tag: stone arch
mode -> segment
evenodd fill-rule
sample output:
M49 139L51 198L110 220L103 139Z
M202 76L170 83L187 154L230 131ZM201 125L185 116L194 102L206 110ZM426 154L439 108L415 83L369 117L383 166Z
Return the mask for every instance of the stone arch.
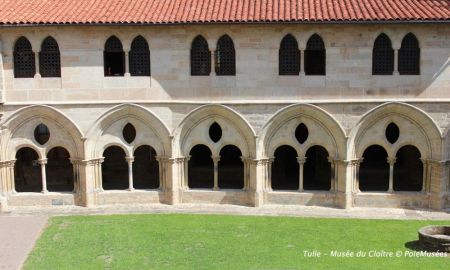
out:
M81 158L84 154L83 140L84 135L80 129L70 118L60 111L52 107L44 105L32 105L18 110L9 116L1 125L2 130L1 141L1 149L0 156L2 160L14 159L16 151L23 146L28 146L38 151L40 158L45 157L48 150L58 146L63 147L68 151L71 157L76 158ZM43 145L39 145L34 138L34 128L41 123L45 124L50 129L50 138L48 142Z
M36 162L38 158L40 158L38 153L35 149L28 147L20 147L17 152L15 156L16 161L14 165L14 190L18 192L39 192L43 191L41 171L40 166L36 166Z
M237 146L242 152L243 156L247 156L254 157L256 152L255 139L255 132L247 121L236 111L226 106L220 105L205 105L195 109L188 114L184 118L175 130L173 134L173 146L174 156L187 156L192 147L198 144L204 144L210 148L213 156L218 156L221 149L225 146L231 144ZM222 129L222 137L219 141L215 143L209 138L208 129L214 122L218 123Z
M299 190L299 171L298 154L296 150L292 146L288 145L283 145L278 147L277 147L274 153L274 160L271 169L271 188L274 190Z
M303 156L310 147L316 145L323 146L328 152L331 158L344 158L346 150L346 138L345 131L333 116L324 110L314 105L306 104L295 104L284 108L275 113L268 121L262 129L258 137L257 145L260 152L259 155L263 157L271 157L279 146L284 145L289 145L295 148L299 156ZM309 131L309 136L303 144L300 144L295 137L295 130L300 123L305 123Z
M170 143L169 130L159 117L149 110L137 104L121 104L108 110L99 117L88 130L87 134L86 149L88 159L101 157L105 149L112 145L116 145L125 149L127 156L133 156L134 149L141 145L149 145L156 150L157 155L162 156L170 155ZM122 131L127 123L131 123L137 131L136 137L131 143L127 143L122 136Z
M68 192L72 192L74 189L74 176L73 165L71 164L69 152L63 147L59 146L51 148L47 151L46 178L47 183L47 187L49 191Z
M364 114L350 133L348 147L348 156L351 158L360 158L367 147L374 144L382 146L388 153L389 157L394 157L397 150L405 145L413 145L419 149L422 158L433 159L440 159L442 154L441 139L441 133L435 121L424 111L416 107L405 103L391 102L382 104ZM400 128L400 137L393 145L386 140L385 133L386 126L393 121Z

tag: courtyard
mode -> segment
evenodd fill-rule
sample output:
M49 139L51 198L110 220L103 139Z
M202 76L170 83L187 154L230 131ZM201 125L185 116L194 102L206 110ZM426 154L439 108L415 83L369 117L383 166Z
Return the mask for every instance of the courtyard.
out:
M121 207L104 209L58 212L64 216L56 216L53 208L48 210L50 217L46 227L24 264L24 269L382 269L447 269L449 257L429 257L420 253L417 241L417 230L428 224L449 224L448 213L411 210L387 209L381 211L366 209L347 210L327 208L274 208L268 207L257 210L250 210L243 207L219 206L185 207L178 209L147 208L133 214L124 214L132 210ZM21 211L15 212L24 215L34 215L36 210Z

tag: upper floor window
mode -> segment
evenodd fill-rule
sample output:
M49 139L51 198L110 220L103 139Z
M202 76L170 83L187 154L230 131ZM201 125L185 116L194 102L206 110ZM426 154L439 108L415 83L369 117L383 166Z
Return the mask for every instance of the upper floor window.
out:
M419 43L416 37L411 32L403 38L400 49L398 53L398 71L400 75L416 75L420 74L420 52Z
M104 55L104 72L105 76L123 76L125 71L125 56L122 44L120 40L116 36L112 36L105 42Z
M151 72L150 71L150 52L148 44L146 40L141 36L137 36L133 41L131 45L131 49L129 54L129 58L130 76L150 76Z
M211 71L211 54L209 49L208 44L204 37L199 35L193 40L191 50L191 75L196 76L208 76Z
M235 53L234 44L232 40L228 35L224 35L219 39L217 44L217 48L215 52L215 69L216 75L236 75L235 57Z
M20 37L15 43L13 55L14 59L14 78L33 78L36 72L35 63L35 56L30 42L24 37Z
M51 37L47 37L41 44L41 50L39 54L39 70L42 77L61 77L60 53L58 44L55 39Z
M298 44L296 38L289 34L282 39L279 50L279 75L298 75L300 71L300 52L298 48Z
M389 38L386 34L382 33L377 38L374 44L372 58L372 75L392 75L394 68L394 51L392 48L391 40Z
M305 56L305 75L325 75L326 65L326 52L324 43L322 39L318 34L313 34L309 39L307 43L304 58Z

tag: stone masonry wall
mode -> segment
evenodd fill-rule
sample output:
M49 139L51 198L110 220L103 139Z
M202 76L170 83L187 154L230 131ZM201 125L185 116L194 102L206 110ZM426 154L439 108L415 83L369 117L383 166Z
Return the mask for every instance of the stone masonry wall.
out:
M18 27L2 28L0 35L3 45L6 98L6 103L39 103L132 101L204 101L227 102L257 102L294 101L375 99L387 101L398 99L449 99L450 69L448 63L450 47L450 31L447 24L408 24L384 25L231 25L116 27L66 26L22 28ZM371 71L373 42L382 31L391 38L394 49L399 49L403 37L409 32L415 33L419 41L421 52L421 75L402 76L395 73L391 76L372 76ZM61 52L62 78L48 78L14 79L12 53L15 40L22 35L29 39L35 52L39 52L42 40L49 35L53 36L59 44ZM326 48L326 76L278 76L278 51L281 40L289 32L297 38L301 51L305 48L307 39L316 32L323 38ZM103 77L103 51L105 40L112 35L116 35L121 39L125 51L129 50L132 39L138 35L143 35L148 41L151 52L151 77ZM216 76L213 70L210 76L190 76L189 56L192 39L200 33L208 40L210 51L214 51L218 39L224 34L229 34L235 43L237 76Z

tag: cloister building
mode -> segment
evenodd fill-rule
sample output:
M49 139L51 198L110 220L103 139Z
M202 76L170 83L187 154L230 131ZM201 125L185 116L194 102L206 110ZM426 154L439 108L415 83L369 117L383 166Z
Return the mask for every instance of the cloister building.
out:
M450 208L450 6L448 0L366 0L362 1L350 0L228 0L224 1L188 0L1 0L0 5L0 210L22 206L140 204L236 204L256 207L267 204L342 207L389 207L442 209Z

